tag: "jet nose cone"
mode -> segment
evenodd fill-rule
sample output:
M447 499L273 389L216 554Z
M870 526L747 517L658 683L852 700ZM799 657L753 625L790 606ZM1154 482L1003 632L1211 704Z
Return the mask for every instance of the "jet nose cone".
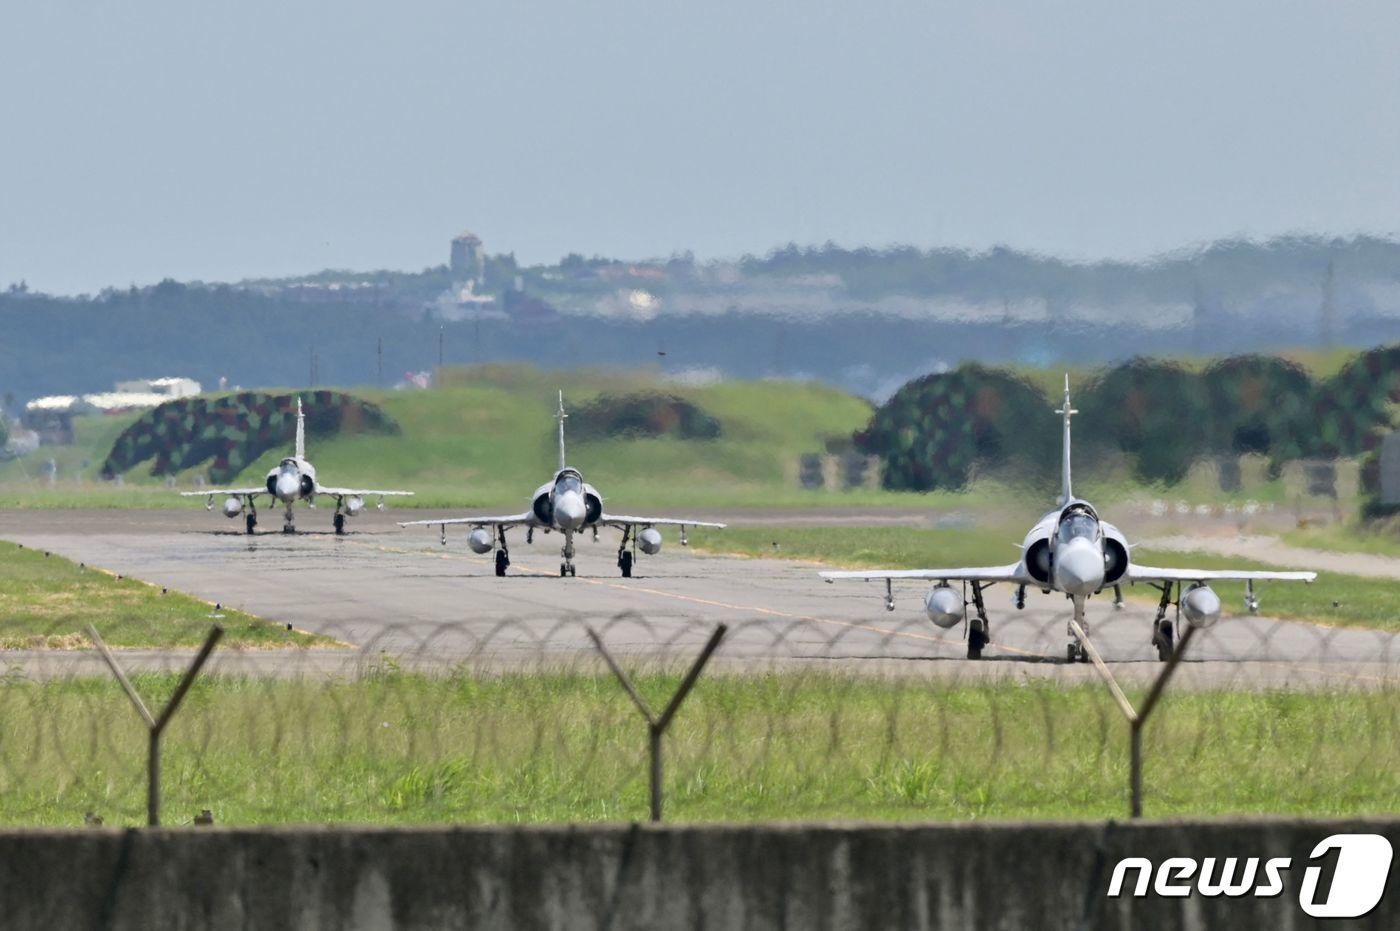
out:
M278 498L284 501L290 501L297 497L300 489L300 481L297 475L289 473L280 473L276 479L275 492Z
M1097 591L1103 584L1105 567L1103 555L1093 543L1084 539L1076 539L1058 548L1054 555L1056 583L1061 590L1070 595L1087 596Z
M576 492L570 491L559 495L554 503L554 514L556 522L561 529L568 530L577 530L582 528L586 514L586 508L581 495Z

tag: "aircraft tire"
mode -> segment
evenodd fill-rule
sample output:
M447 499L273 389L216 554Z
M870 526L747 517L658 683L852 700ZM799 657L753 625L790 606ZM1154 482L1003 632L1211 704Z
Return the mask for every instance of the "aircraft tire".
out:
M1157 649L1159 661L1165 662L1169 660L1173 652L1173 631L1170 621L1164 621L1158 628L1157 634L1153 637L1153 642Z
M506 570L509 564L508 558L503 551L497 550L495 558L495 575L502 578L506 575Z
M968 639L967 658L975 660L981 658L982 652L984 647L988 641L986 634L974 627L968 634Z
M633 558L631 551L624 551L619 558L619 565L622 577L629 579L632 575Z
M339 535L344 533L345 519L344 514L338 513L334 515L333 522L334 529L336 534Z
M257 521L254 514L249 513L245 517L245 521L246 533L250 535L254 533Z

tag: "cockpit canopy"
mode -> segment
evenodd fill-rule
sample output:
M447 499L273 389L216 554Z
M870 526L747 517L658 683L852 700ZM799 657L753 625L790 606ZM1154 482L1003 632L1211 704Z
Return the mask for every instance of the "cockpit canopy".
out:
M565 470L556 477L554 489L556 495L571 491L583 494L583 484L580 474L572 470Z
M1100 533L1099 519L1088 509L1079 507L1069 507L1062 513L1057 533L1059 542L1063 544L1077 538L1085 538L1094 541L1098 540Z

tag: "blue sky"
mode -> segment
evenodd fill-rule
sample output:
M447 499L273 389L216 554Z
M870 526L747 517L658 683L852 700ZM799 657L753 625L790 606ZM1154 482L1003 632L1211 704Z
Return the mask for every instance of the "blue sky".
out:
M167 277L225 280L338 267L415 269L446 260L447 239L465 227L525 261L552 261L569 250L640 258L690 248L702 257L737 255L790 241L985 247L1000 243L1078 258L1139 257L1224 236L1298 232L1391 234L1400 228L1400 4L1362 0L1138 3L1040 0L834 3L509 0L474 2L51 0L5 4L0 19L0 284L22 278L47 291L76 292Z

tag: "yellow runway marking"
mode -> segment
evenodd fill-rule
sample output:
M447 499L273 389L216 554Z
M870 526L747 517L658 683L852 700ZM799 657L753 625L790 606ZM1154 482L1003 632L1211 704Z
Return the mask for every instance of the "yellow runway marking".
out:
M960 644L938 636L902 630L892 630L880 627L803 614L797 614L759 606L735 604L651 588L628 585L587 577L577 581L627 592L637 592L683 602L741 612L746 612L792 620L809 622L865 631L886 636L900 636L936 644L957 651L962 649ZM1043 654L993 643L988 646L1010 653L1037 658L1047 658ZM518 566L517 573L549 577L552 573Z
M651 588L630 585L587 577L574 580L627 592L638 592L677 601L741 612L746 612L791 620L822 624L890 636L904 637L934 644L956 651L962 651L961 643L933 635L901 630L892 630L875 626L810 615L791 613L765 607L735 604ZM347 541L388 552L410 555L425 555L435 558L450 559L467 558L450 552L433 552L428 550L402 549L369 542ZM1041 659L1051 658L1046 654L994 643L988 644L989 648L1016 655ZM516 573L550 577L553 573L516 566Z

